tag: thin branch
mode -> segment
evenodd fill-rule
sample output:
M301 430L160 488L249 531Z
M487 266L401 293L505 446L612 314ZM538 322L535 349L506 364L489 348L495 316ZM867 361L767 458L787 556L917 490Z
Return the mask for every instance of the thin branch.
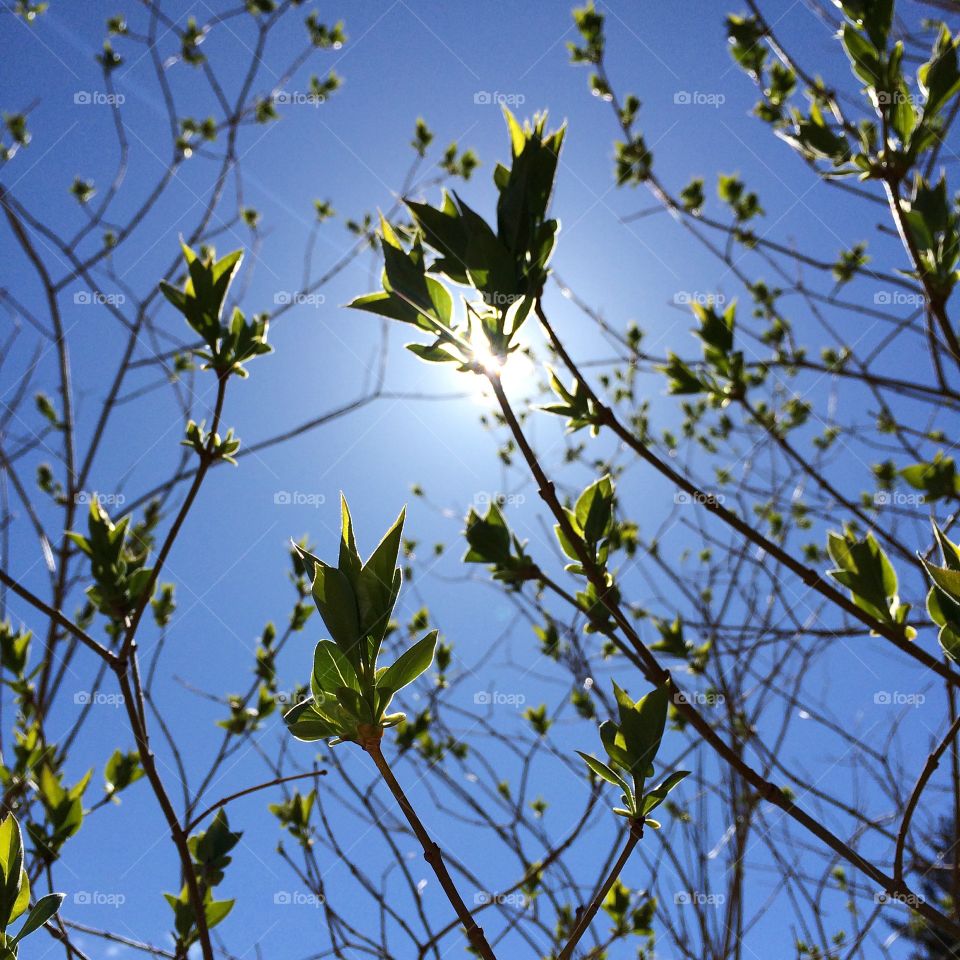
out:
M282 784L309 778L314 778L327 775L327 770L318 770L306 773L277 778L242 790L224 797L212 804L191 820L184 828L187 833L191 832L211 813L235 800L259 791Z
M908 801L897 837L894 866L894 879L898 882L902 882L903 872L904 849L909 830L910 824L923 792L928 782L938 767L941 758L960 731L960 714L952 723L947 733L935 750L930 753Z
M464 927L471 945L484 960L496 960L496 956L489 945L482 929L476 922L467 908L445 865L440 847L429 835L392 771L382 752L379 737L372 737L364 741L363 747L373 760L378 770L392 793L424 851L424 858L434 871L444 892Z
M634 849L643 835L643 821L631 821L628 837L621 853L613 867L586 909L578 909L578 917L568 941L559 954L558 960L570 960L576 946L588 930L594 917L602 905L609 891L621 874Z

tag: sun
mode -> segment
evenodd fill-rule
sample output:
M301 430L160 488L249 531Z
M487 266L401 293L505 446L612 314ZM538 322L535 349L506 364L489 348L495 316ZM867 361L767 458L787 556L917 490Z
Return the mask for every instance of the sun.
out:
M507 395L515 397L528 391L534 386L535 366L526 352L522 349L514 351L506 358L499 357L491 350L485 336L478 326L474 326L469 339L472 356L488 376L497 377ZM474 379L476 401L485 405L497 402L487 378L477 375Z

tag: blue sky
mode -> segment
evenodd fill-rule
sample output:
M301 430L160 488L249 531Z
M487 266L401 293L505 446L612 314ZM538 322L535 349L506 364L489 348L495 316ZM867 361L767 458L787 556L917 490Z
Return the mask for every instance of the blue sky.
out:
M462 190L473 208L490 210L492 163L505 159L506 137L496 100L506 98L521 116L542 109L569 126L553 207L564 225L554 267L582 298L620 325L633 319L646 329L650 350L689 348L687 299L705 294L742 295L733 276L662 214L624 225L619 218L652 205L648 195L612 187L612 115L586 90L586 72L569 66L565 45L573 36L568 2L369 2L319 4L321 20L344 19L349 42L313 60L317 73L333 67L346 81L329 104L288 104L275 125L246 127L241 137L245 204L262 212L263 247L244 265L243 309L266 312L300 281L314 198L330 199L340 216L319 227L314 255L319 273L353 243L341 220L391 205L413 155L408 146L417 116L426 118L440 146L454 139L477 150L483 165ZM516 691L532 703L565 695L536 657L532 634L498 590L462 576L460 525L467 508L498 490L527 498L510 517L534 548L548 549L532 490L498 468L494 438L479 425L482 397L440 400L385 399L283 446L212 473L168 568L181 604L169 637L158 694L175 735L194 740L185 757L200 777L223 711L186 687L220 694L247 686L255 639L267 619L283 620L290 604L285 541L307 532L323 557L334 549L339 523L338 492L346 491L368 549L405 502L411 502L407 533L422 544L425 571L401 602L405 616L427 602L465 671L482 659L494 638L506 638L490 662L456 692L467 704L476 690ZM612 76L642 99L641 123L661 177L674 189L703 174L711 201L715 173L739 171L762 198L765 231L832 255L873 228L860 207L839 194L818 192L800 160L749 115L755 92L727 55L721 5L697 1L658 10L621 0L607 5ZM112 6L54 2L33 28L5 14L0 39L0 107L29 111L33 143L0 173L0 181L37 216L68 237L84 220L66 193L75 175L106 188L117 158L110 111L96 102L104 87L94 62ZM250 444L361 395L382 334L375 319L339 307L377 284L377 259L366 254L322 290L323 302L289 310L270 330L276 353L251 365L251 380L231 385L224 421ZM83 922L113 924L159 942L167 918L157 894L175 883L175 866L144 783L124 796L122 811L100 810L71 844L58 882L66 888L124 894L121 908L67 904L66 915ZM310 911L275 910L271 894L297 887L272 852L279 836L261 795L232 807L231 821L246 834L222 893L242 898L225 934L238 956L257 938L273 960L303 956L323 937ZM90 487L134 498L175 466L182 424L165 390L123 407ZM115 73L116 92L125 96L131 159L114 217L128 217L169 161L166 121L149 63L121 38L114 45L128 59ZM122 281L144 295L177 254L177 235L193 228L213 165L199 156L188 162L124 253ZM107 311L72 301L81 286L65 295L81 433L88 435L123 341ZM872 694L904 680L904 664L879 651L860 673L845 648L823 666L821 692L830 698L832 669L844 675L840 711L850 724L882 723ZM778 19L778 30L832 82L851 88L839 46L805 4L794 3ZM455 374L424 366L402 349L403 331L391 330L386 390L408 393L471 392ZM243 17L225 23L201 48L228 85L235 85L251 45L251 23ZM69 769L99 768L114 745L129 746L120 710L96 709ZM593 328L552 288L547 301L557 324L582 357L609 355ZM43 301L21 255L6 237L1 281L42 317ZM540 790L553 804L545 826L560 835L572 819L584 786L570 775ZM41 589L44 581L40 549L26 523L13 531L13 571ZM280 82L270 72L301 48L302 17L293 15L266 52L263 84ZM200 119L215 107L189 67L179 64L167 71L174 90ZM638 521L651 531L668 511L654 482L634 469L626 489L645 499ZM320 624L316 617L283 658L284 683L304 680ZM211 788L209 800L267 777L262 762L250 754ZM462 856L493 885L511 874L472 837ZM172 21L210 17L211 3L165 4ZM532 436L559 458L555 425L532 419ZM650 398L655 416L675 422L675 407L656 383ZM774 910L763 925L785 957L789 941ZM250 244L250 232L239 226L217 240L221 251ZM879 237L875 255L902 267L895 242ZM900 375L923 371L922 359L890 358ZM293 96L305 89L310 70L301 70L282 87ZM85 690L93 665L78 662L70 682ZM208 377L196 380L199 410L213 401ZM164 306L157 321L179 335L182 321ZM65 736L75 719L68 706L53 721ZM635 601L645 603L657 586L637 581ZM450 547L437 565L426 556L438 540ZM352 883L341 865L328 864L332 882ZM427 886L429 909L444 916L433 882ZM53 384L54 359L42 360L41 383ZM126 387L150 386L156 374L139 372ZM309 502L277 504L277 493L303 494ZM283 733L271 728L261 741L274 751ZM366 758L344 749L343 761L358 770ZM130 3L127 19L138 30L144 15ZM31 352L25 336L16 348L21 366ZM607 849L584 851L584 870ZM426 502L410 498L413 483L424 486ZM10 601L10 613L30 621L29 611ZM383 858L372 837L362 856ZM497 721L516 725L516 711Z

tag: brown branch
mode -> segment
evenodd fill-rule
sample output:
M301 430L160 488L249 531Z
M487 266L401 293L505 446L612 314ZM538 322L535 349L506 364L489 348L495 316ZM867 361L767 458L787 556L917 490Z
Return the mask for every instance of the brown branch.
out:
M129 676L128 661L123 661L116 669L125 707L144 771L163 813L180 860L183 877L189 899L193 909L199 942L204 960L215 960L204 908L204 898L201 892L188 843L187 831L182 827L159 773L139 704L143 700L135 692Z
M910 824L923 792L933 774L938 767L941 758L960 731L960 714L953 721L946 735L936 748L929 755L908 801L897 837L894 865L894 879L898 882L902 882L903 872L904 849L909 830Z
M200 457L200 464L188 492L159 552L148 582L129 621L119 659L126 661L132 652L138 625L149 602L167 557L175 542L211 465L217 459L212 449L214 435L218 432L224 401L228 374L222 373L218 375L217 396L206 449Z
M192 831L211 813L235 800L259 791L282 784L303 779L327 775L327 770L318 770L305 773L277 778L239 791L219 799L193 818L185 827L187 834Z
M61 627L83 643L87 647L108 663L111 667L115 667L118 661L116 655L93 639L84 631L73 623L62 613L47 604L7 574L4 570L0 568L0 581L11 590L47 616L51 621Z
M629 835L622 851L615 864L586 909L578 909L578 917L568 940L558 956L558 960L570 960L576 946L585 934L611 888L622 872L634 849L643 836L643 821L631 821Z
M472 948L485 960L496 960L496 956L489 945L482 929L471 915L445 865L440 847L430 836L393 773L381 749L380 736L371 736L362 743L363 748L372 758L378 770L397 802L424 851L424 858L434 871L444 892L465 929Z

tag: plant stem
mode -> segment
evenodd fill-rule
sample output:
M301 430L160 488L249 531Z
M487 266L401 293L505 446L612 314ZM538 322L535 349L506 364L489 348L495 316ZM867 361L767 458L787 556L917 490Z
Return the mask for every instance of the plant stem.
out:
M178 853L184 880L190 902L193 908L199 943L204 960L215 960L205 913L204 903L188 843L187 833L181 825L159 773L138 705L141 699L138 687L136 692L130 679L128 666L124 665L116 669L117 678L124 700L124 704L140 757L140 761L169 828L171 838Z
M225 806L235 800L259 791L283 784L309 778L314 778L327 775L327 770L315 770L309 772L283 777L279 777L269 781L252 786L223 797L192 818L185 828L188 833L197 827L211 813Z
M605 880L586 909L578 912L578 917L568 941L559 954L558 960L570 960L576 946L587 931L594 917L602 905L609 891L622 872L634 849L642 837L643 831L643 822L632 822L628 838L618 859Z
M496 960L496 956L487 942L483 930L472 917L457 889L444 863L441 849L430 836L411 805L382 752L379 738L369 738L362 743L363 748L372 758L379 772L395 798L424 852L424 858L434 871L443 890L466 931L470 944L484 960Z
M131 653L139 623L150 600L167 557L176 540L209 469L215 461L215 455L212 450L213 439L219 428L224 403L228 374L221 372L218 376L217 394L207 447L200 457L200 463L189 490L179 511L162 545L149 580L142 593L140 601L130 617L123 644L120 653L120 659L126 661Z
M947 733L938 746L930 753L909 799L897 837L894 864L894 879L898 882L902 882L903 876L903 868L904 850L911 821L922 794L929 780L938 767L940 760L947 749L954 741L960 729L960 716L956 716L953 720Z
M51 607L4 571L0 568L0 582L49 618L51 622L57 624L81 642L113 668L116 664L117 658L111 651L104 647L66 617L62 612Z

